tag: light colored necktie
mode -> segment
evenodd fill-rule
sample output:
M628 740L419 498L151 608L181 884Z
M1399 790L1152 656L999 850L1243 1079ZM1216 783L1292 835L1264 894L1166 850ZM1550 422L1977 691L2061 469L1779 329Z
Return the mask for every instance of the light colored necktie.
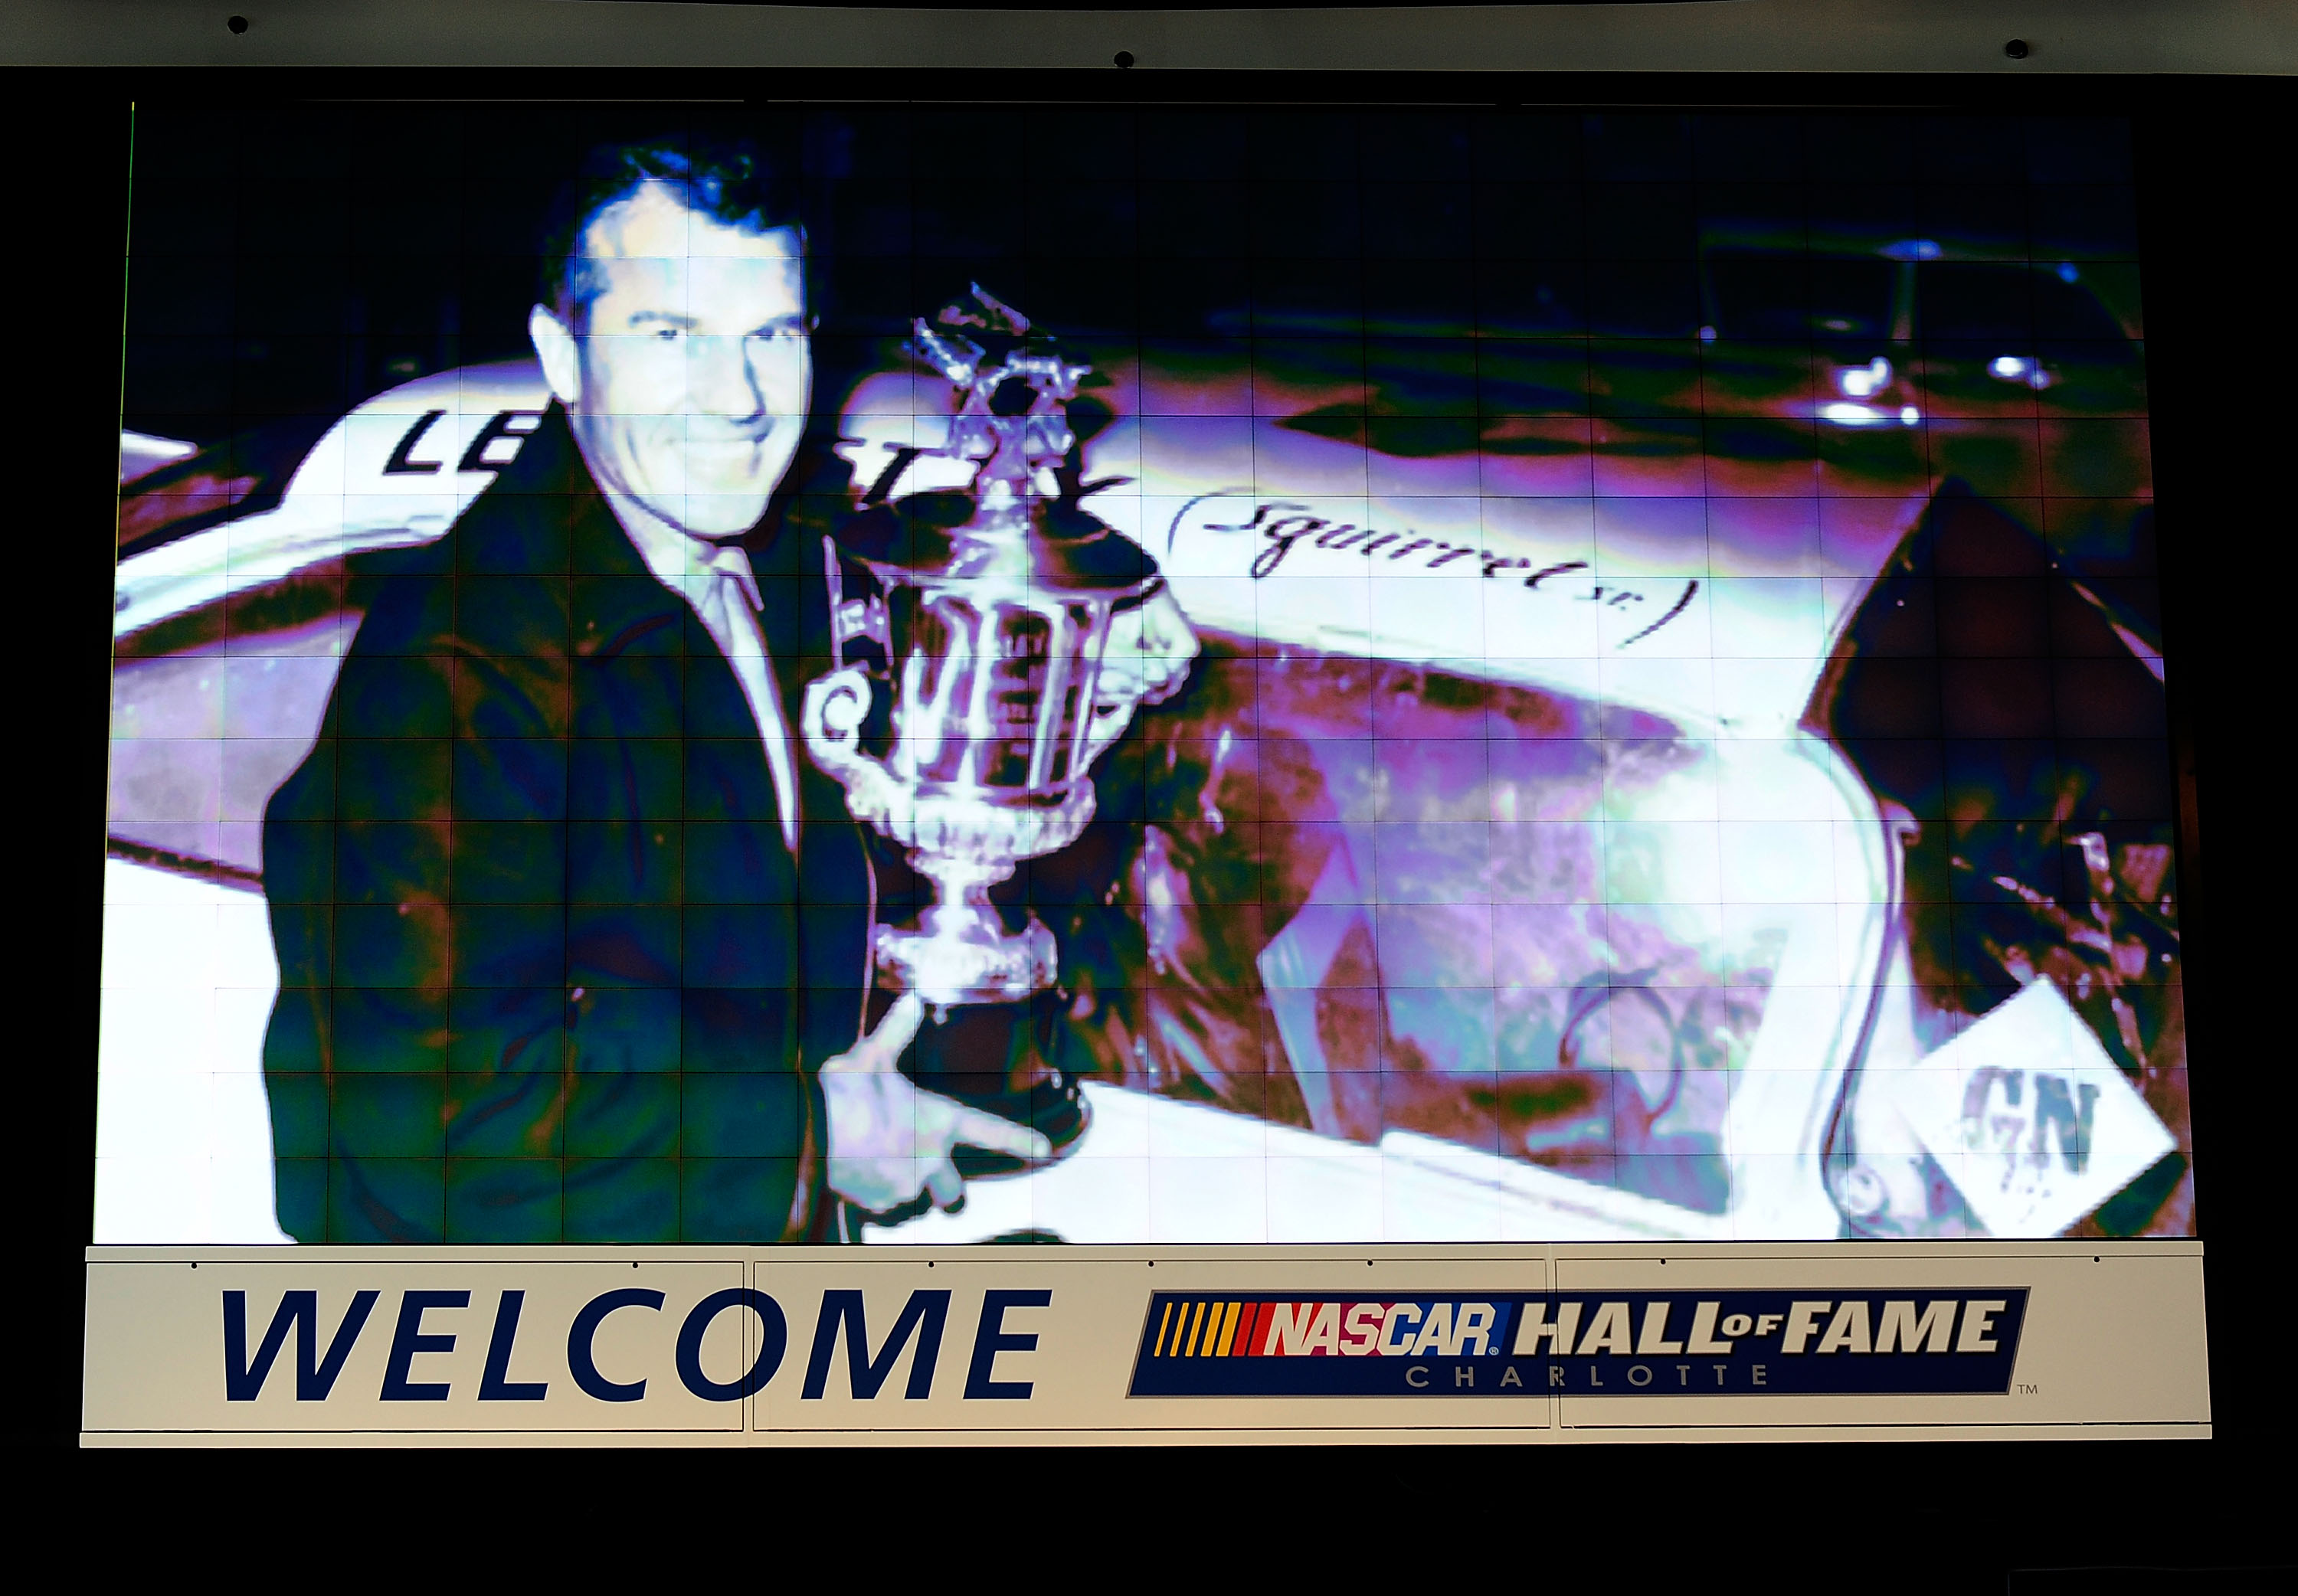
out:
M798 848L799 815L798 787L790 739L759 618L762 601L747 554L739 547L707 544L693 539L690 558L703 568L690 577L689 600L731 665L759 727L776 796L783 839L793 856Z

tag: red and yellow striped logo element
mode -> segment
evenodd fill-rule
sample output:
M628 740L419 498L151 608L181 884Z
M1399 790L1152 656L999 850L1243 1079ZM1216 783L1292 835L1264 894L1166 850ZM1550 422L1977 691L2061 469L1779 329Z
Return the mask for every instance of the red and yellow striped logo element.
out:
M1201 1299L1194 1301L1166 1301L1153 1337L1152 1356L1161 1358L1255 1356L1254 1336L1264 1327L1273 1305L1266 1301Z

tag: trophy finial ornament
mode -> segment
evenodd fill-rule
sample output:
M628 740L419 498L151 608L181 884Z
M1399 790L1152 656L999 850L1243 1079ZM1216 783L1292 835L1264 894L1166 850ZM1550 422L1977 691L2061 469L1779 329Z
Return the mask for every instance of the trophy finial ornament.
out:
M933 1005L1020 1000L1055 984L1059 958L1052 933L1031 914L1021 931L1009 931L987 894L1024 859L1054 852L1078 839L1095 810L1090 765L1124 731L1137 706L1168 699L1183 682L1198 644L1148 553L1082 509L1058 473L1079 446L1066 410L1091 368L1067 361L1024 317L976 286L970 296L913 327L912 354L953 386L952 416L938 454L974 467L969 492L925 491L864 509L825 542L838 666L807 686L801 730L811 757L844 787L854 815L900 845L937 893L914 926L879 926L872 938L880 983L917 992ZM889 715L873 724L881 683Z

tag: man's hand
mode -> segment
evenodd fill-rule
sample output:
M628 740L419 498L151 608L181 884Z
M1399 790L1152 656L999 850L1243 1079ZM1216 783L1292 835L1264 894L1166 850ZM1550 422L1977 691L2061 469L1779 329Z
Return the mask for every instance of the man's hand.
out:
M822 1065L820 1077L829 1123L828 1186L867 1212L880 1213L904 1206L925 1190L939 1208L954 1208L963 1197L963 1181L950 1154L961 1143L1031 1161L1050 1157L1051 1143L1037 1131L914 1086L897 1067L923 1021L925 1005L914 993L905 993L897 1001L875 1031Z

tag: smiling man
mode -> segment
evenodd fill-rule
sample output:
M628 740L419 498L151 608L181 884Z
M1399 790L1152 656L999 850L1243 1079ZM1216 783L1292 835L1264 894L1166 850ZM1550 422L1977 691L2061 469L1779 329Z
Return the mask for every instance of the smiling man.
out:
M1049 1151L1037 1133L914 1087L896 1067L922 1016L907 997L863 1035L872 887L863 844L837 790L796 756L792 697L830 653L819 558L827 452L810 445L812 375L805 238L788 173L753 148L675 138L600 149L562 198L530 330L555 401L513 464L440 542L366 575L363 618L312 751L266 811L264 876L283 980L265 1043L282 1227L303 1242L771 1242L835 1239L847 1209L875 1214L962 1195L952 1149L962 1143L1028 1159Z

